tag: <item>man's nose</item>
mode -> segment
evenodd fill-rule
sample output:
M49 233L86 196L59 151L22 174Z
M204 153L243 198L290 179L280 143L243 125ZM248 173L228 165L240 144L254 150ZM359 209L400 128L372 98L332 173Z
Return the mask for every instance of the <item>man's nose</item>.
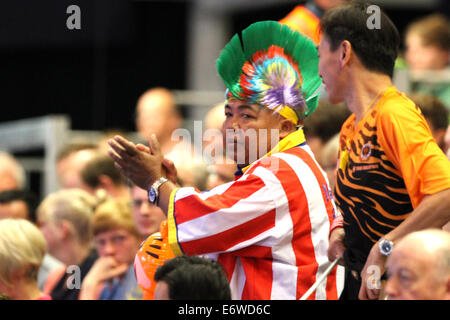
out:
M104 245L104 250L103 250L105 255L109 256L113 256L115 253L115 247L113 243L109 241Z
M398 295L397 291L396 287L397 288L395 277L390 277L387 281L384 289L385 293L385 294L388 298L389 299L394 298Z

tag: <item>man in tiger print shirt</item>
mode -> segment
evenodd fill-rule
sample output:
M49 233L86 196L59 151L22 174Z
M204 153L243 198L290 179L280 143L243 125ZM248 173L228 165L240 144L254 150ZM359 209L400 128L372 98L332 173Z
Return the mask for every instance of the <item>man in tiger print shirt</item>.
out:
M319 44L319 70L331 103L345 102L352 114L341 127L339 159L335 191L336 202L342 214L336 217L330 233L329 260L342 257L346 268L346 280L341 299L378 299L380 292L379 278L384 274L386 259L396 242L410 232L432 227L440 228L450 220L450 163L433 139L425 120L418 107L392 85L391 79L400 41L399 33L389 18L382 11L371 11L369 4L349 3L328 11L321 21L322 38Z

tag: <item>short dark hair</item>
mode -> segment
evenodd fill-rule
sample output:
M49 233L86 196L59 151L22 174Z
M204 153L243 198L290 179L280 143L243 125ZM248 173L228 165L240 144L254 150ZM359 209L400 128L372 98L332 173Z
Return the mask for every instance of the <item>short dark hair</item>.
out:
M81 177L84 183L93 188L98 187L100 182L99 178L102 174L110 177L114 184L117 186L126 184L126 179L115 166L113 160L107 155L102 155L96 156L87 162L85 166L81 172Z
M380 28L369 28L367 23L371 13L367 11L371 4L352 1L328 10L322 18L320 22L320 29L329 42L332 51L336 50L341 43L346 40L350 42L354 51L365 67L369 70L386 74L392 77L396 58L398 54L400 43L400 36L398 30L386 14L380 9Z
M10 203L14 201L22 201L26 204L28 212L28 218L31 222L36 223L36 210L39 203L39 199L38 199L37 195L30 191L24 190L15 189L13 190L7 190L0 193L0 204L6 204Z
M164 265L160 266L156 271L154 278L157 282L162 281L166 282L169 288L169 298L172 300L230 300L231 298L229 283L222 266L217 262L213 260L204 258L197 256L190 256L184 255L165 261Z

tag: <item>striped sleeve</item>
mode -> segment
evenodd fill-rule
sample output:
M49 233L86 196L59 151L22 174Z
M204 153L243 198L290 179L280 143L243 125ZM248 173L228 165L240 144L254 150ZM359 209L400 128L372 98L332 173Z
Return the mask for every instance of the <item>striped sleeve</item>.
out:
M169 207L168 217L169 221L169 242L175 254L183 254L194 255L209 253L220 253L234 251L253 244L260 240L257 236L274 227L275 223L275 204L272 198L271 191L262 178L253 174L246 174L236 181L216 187L210 191L202 193L193 188L181 188L172 192Z

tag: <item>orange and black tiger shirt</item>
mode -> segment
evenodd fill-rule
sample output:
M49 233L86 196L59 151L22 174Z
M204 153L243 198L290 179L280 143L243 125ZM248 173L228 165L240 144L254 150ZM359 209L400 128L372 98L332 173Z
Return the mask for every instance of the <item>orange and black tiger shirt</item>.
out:
M336 202L343 215L347 249L345 255L346 264L358 272L362 269L371 248L378 239L398 226L420 203L425 195L432 194L450 188L450 163L434 140L419 108L402 93L393 86L385 90L377 104L366 113L361 121L355 125L355 117L353 113L343 124L340 134L340 141L338 171L335 192Z

